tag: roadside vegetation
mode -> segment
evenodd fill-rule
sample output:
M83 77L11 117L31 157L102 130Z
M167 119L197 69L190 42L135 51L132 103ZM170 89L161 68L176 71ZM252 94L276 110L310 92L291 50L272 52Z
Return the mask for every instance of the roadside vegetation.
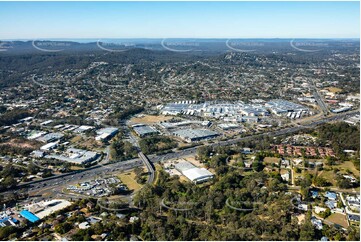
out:
M157 135L149 137L147 137L140 140L139 144L141 149L144 154L151 154L161 152L163 152L177 147L178 145L176 141L169 137Z

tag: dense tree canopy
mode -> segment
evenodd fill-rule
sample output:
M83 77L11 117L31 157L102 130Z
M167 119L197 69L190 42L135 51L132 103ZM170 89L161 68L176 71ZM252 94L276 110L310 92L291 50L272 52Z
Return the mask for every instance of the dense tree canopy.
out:
M359 152L360 148L360 126L353 126L348 124L344 122L338 122L340 123L325 124L317 129L317 135L321 144L326 145L331 145L331 146L338 156L344 156L343 150L349 149L354 150Z
M140 140L139 144L141 149L144 154L150 154L154 153L171 149L177 147L177 142L175 141L171 138L164 136L157 135L155 136L147 137Z

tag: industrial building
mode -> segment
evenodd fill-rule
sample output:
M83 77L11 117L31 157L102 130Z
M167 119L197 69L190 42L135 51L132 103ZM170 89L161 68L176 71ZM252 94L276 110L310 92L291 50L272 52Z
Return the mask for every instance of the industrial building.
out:
M342 107L340 108L339 108L331 110L331 112L335 113L339 113L344 112L351 110L351 107Z
M71 205L72 204L68 201L63 199L56 199L52 200L47 200L31 203L24 206L24 210L19 214L23 216L23 217L32 222L35 222L44 218L50 215Z
M82 133L93 129L95 128L93 126L83 125L81 126L77 127L79 128L74 129L74 132L78 133Z
M58 146L58 142L52 142L50 143L49 143L40 147L40 150L47 151L51 150L57 147Z
M214 175L206 169L204 168L199 168L195 166L189 162L185 161L182 161L175 165L175 169L180 172L191 181L196 184L197 184L208 181L214 178Z
M260 119L256 116L243 116L242 118L242 122L253 123L257 123L259 120Z
M260 105L251 105L247 104L249 105L244 105L244 106L240 108L240 111L243 115L248 116L265 116L269 115L269 113L266 108Z
M60 133L47 133L49 134L45 134L45 135L38 138L37 139L37 140L42 142L47 143L53 142L61 139L65 136L64 135Z
M221 103L213 104L209 104L205 103L205 106L203 114L206 117L220 118L226 116L233 116L239 114L240 110L240 109L242 106L241 104Z
M135 132L139 137L143 137L151 135L158 134L158 130L157 130L153 127L147 125L141 124L135 124L137 125L133 125L132 127Z
M45 126L50 124L54 121L52 120L48 120L46 121L45 121L39 124L42 126Z
M34 223L40 220L41 219L29 211L28 210L24 210L20 212L20 215L29 221L33 223Z
M162 114L165 115L176 115L180 114L184 112L184 110L188 109L189 105L188 104L176 103L170 103L172 104L167 104L162 110Z
M81 149L69 148L65 153L65 155L47 155L46 158L51 158L67 162L81 165L84 164L88 163L92 161L96 160L99 155L98 153Z
M184 126L195 125L208 126L212 123L208 121L204 121L188 120L184 120L186 121L174 122L163 122L159 124L162 128L170 129L179 127Z
M118 128L112 127L106 127L108 128L103 128L96 131L97 135L95 138L96 140L100 140L103 141L111 139L115 135L118 133Z
M227 130L240 128L241 127L237 124L231 123L224 123L220 124L217 126L223 130Z
M171 103L170 103L166 105L162 108L161 113L164 115L175 115L182 114L191 115L195 115L195 111L196 112L200 111L198 110L204 107L204 104L195 104L195 101L177 101L179 102Z
M40 137L46 134L48 132L42 131L38 131L35 130L31 131L27 138L30 140L38 139Z
M15 226L17 226L19 222L19 221L12 217L11 216L7 217L1 217L0 215L0 227Z
M304 111L307 112L310 110L308 108L302 105L298 104L288 101L280 99L275 99L266 103L265 106L269 108L271 111L273 113L280 116L281 115L290 113L295 112L293 113L302 112Z
M352 125L357 125L355 124L360 123L360 115L356 115L354 116L353 116L343 121L347 123L348 123Z
M202 116L212 118L224 118L228 117L236 118L242 116L265 116L269 115L269 113L265 106L260 104L246 104L242 102L231 103L229 102L204 102L206 103L198 104L174 103L168 104L164 106L161 112L165 115L176 115L181 114Z
M173 135L179 137L187 142L191 142L203 140L210 139L217 137L219 135L217 132L206 129L184 129L182 130L178 130L173 132Z

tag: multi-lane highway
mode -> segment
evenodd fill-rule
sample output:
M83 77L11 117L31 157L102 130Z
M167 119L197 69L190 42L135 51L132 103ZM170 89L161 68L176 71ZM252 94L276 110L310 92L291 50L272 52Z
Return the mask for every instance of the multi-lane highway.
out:
M317 103L321 109L324 115L327 115L329 112L329 110L321 95L319 93L313 81L311 80L310 79L309 83L311 86L312 91L312 95L313 95Z
M6 193L12 193L21 188L27 187L31 193L40 194L44 191L56 191L69 184L83 180L88 180L98 176L129 170L135 168L135 167L144 165L141 159L134 159L126 161L122 161L100 165L74 172L51 177L42 180L23 183L11 191L5 192ZM353 111L345 113L339 114L327 117L302 125L295 127L290 127L278 130L235 139L209 144L211 146L225 146L235 144L240 141L252 139L263 136L277 136L294 133L307 128L313 128L320 124L342 119L352 116L359 113L359 111ZM165 160L176 158L180 158L195 154L198 147L193 147L187 149L174 151L176 152L160 155L149 155L147 158L152 162L158 162Z

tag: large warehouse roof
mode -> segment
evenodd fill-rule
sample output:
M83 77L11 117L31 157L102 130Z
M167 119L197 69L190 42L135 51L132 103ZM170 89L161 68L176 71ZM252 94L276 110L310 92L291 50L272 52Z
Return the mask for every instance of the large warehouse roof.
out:
M184 162L180 162L175 165L175 167L178 171L183 172L186 170L195 168L196 167L192 164L186 161L182 161Z
M153 127L145 125L133 125L133 129L138 135L142 137L148 135L158 133L158 131Z
M199 168L195 167L197 168L188 169L182 172L184 176L185 176L191 181L196 183L208 180L212 178L213 178L213 174L206 169L204 168Z
M214 137L218 135L218 133L214 131L206 129L181 129L183 130L178 130L173 132L173 134L182 138L182 139L191 140L189 141L205 139Z
M63 161L69 162L71 163L82 164L96 160L99 155L98 153L91 151L84 150L80 149L70 148L66 151L66 155L47 155L46 158L52 158Z
M303 110L307 111L308 109L308 108L302 105L285 100L279 99L273 99L275 100L271 100L265 104L265 106L270 108L272 112L277 113L283 113L291 111L297 112L298 111L303 111Z
M24 210L20 212L20 215L23 216L23 217L31 222L34 222L32 223L39 221L40 219L35 215L27 210Z
M96 131L96 133L100 135L103 134L116 134L114 133L118 132L118 128L114 127L106 127L108 128L103 128Z
M60 133L51 133L47 134L43 136L38 138L37 140L43 142L48 143L54 141L55 141L62 138L64 135Z

